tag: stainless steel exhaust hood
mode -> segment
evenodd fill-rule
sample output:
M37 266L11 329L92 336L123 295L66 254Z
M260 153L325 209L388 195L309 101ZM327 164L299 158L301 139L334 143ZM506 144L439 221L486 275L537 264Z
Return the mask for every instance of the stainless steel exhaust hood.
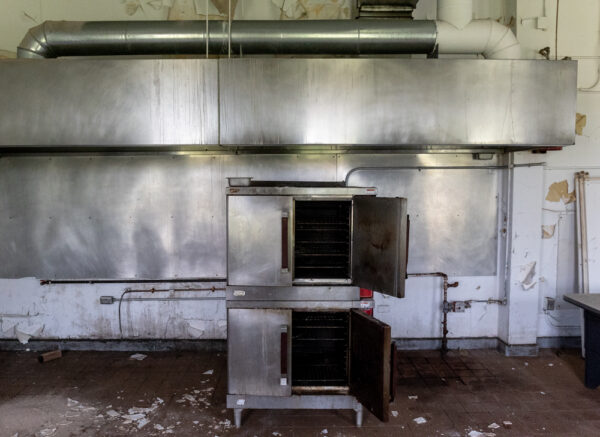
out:
M385 147L392 150L436 146L470 148L490 147L514 149L574 144L577 63L573 61L358 58L299 59L281 58L195 59L80 59L0 61L0 92L3 98L0 108L0 148L4 150L154 149L187 148L193 149L254 147L262 151L273 151L277 147Z

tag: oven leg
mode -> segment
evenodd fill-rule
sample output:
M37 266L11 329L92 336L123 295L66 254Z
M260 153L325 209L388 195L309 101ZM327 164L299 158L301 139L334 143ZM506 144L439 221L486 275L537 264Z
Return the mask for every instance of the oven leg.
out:
M361 403L359 402L357 402L355 407L356 417L356 425L357 427L361 427L362 426L363 418L363 407Z
M242 409L238 408L234 408L234 421L235 427L239 429L241 427L242 417Z

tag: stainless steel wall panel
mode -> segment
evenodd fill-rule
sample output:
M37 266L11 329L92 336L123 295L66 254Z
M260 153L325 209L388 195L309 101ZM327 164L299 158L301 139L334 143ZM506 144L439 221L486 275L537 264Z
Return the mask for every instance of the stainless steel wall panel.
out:
M161 157L137 156L0 158L0 231L2 238L0 253L0 277L81 278L130 278L225 277L225 177L217 159L210 157L165 156Z
M448 274L469 276L492 275L496 272L498 170L479 169L449 170L385 169L386 166L424 167L443 166L496 165L498 160L476 161L469 155L320 155L205 156L184 155L140 156L97 156L1 157L0 163L0 278L26 277L83 279L87 278L132 279L141 278L226 277L226 177L251 176L258 180L343 181L349 172L349 185L377 187L379 196L406 197L411 221L409 272L445 270ZM350 170L362 167L378 167L378 170Z
M221 144L226 145L278 145L301 144L380 145L470 145L474 146L561 145L573 144L576 88L576 62L568 61L555 62L523 60L515 61L446 59L442 60L394 59L236 59L220 61L221 107Z
M410 233L408 267L408 273L429 272L441 271L453 276L492 276L496 274L497 262L497 246L498 172L490 169L476 169L422 170L402 169L398 170L381 168L357 171L351 174L349 181L352 185L370 185L378 187L378 196L387 197L406 197L410 219Z
M0 146L99 146L121 148L125 146L154 145L191 145L218 144L218 60L181 59L145 60L79 60L13 60L0 62L0 87L2 98L0 109Z

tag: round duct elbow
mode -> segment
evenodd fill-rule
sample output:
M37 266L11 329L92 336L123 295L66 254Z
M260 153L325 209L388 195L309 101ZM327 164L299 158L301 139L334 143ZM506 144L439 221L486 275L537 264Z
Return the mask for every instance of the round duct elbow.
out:
M444 54L480 54L489 59L519 59L522 57L520 44L512 31L507 27L493 20L472 20L464 29L459 29L452 25L443 21L437 21L437 41L439 53Z
M17 48L17 58L31 58L35 59L42 58L49 58L53 57L51 50L47 42L45 28L45 23L40 24L40 25L30 28Z
M462 29L468 25L473 19L473 0L437 0L437 19L445 22L451 24L458 29Z

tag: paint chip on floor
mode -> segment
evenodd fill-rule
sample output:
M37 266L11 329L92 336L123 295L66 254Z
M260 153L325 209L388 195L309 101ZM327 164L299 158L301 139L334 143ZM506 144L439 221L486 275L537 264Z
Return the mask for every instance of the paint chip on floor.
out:
M204 372L203 371L203 375L212 375L214 371L215 370L212 369L208 370Z
M398 417L398 413L399 415L398 411L394 410L392 411L391 412L391 413L393 417Z
M418 424L423 424L427 422L427 420L423 417L418 417L412 420L414 421L414 422Z
M131 360L136 360L140 361L145 359L147 356L147 355L139 353L137 353L132 355L128 358Z

